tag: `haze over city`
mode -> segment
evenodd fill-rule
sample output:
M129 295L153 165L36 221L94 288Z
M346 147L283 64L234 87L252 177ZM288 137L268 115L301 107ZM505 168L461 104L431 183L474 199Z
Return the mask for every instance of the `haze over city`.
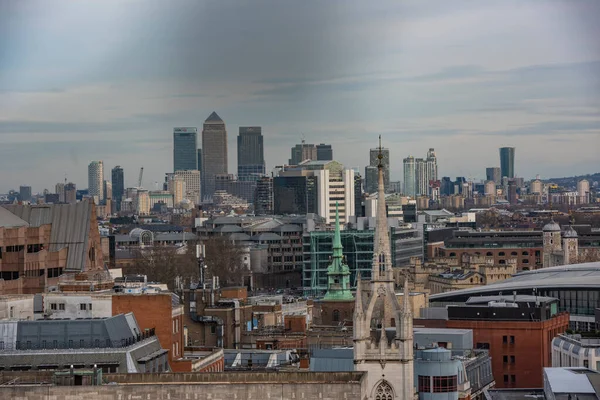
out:
M598 45L600 3L593 1L459 1L430 3L418 1L336 2L209 2L113 1L89 2L3 1L0 6L0 169L3 173L1 192L26 184L40 192L67 178L85 188L88 162L103 159L107 170L118 164L125 169L126 186L134 185L140 166L145 168L145 186L162 181L172 165L173 126L200 126L213 110L227 123L230 171L235 171L236 135L239 126L263 126L267 170L288 160L290 148L305 136L308 143L332 143L335 158L348 167L364 167L380 133L390 151L391 180L402 179L402 159L410 155L422 157L431 146L437 150L440 175L484 178L485 166L497 165L499 146L516 146L516 173L524 177L554 177L598 172L600 140L600 49Z

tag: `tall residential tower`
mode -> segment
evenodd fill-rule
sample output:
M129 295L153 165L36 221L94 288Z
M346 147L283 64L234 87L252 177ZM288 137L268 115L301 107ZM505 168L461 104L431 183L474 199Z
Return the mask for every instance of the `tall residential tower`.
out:
M88 194L93 197L96 204L100 204L100 202L104 200L104 186L103 161L92 161L88 167Z

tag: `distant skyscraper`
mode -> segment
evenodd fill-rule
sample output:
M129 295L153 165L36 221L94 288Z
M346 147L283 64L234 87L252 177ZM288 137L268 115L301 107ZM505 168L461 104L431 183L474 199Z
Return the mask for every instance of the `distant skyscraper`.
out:
M243 181L247 181L251 180L255 181L260 177L265 175L264 149L262 131L261 127L240 127L237 139L237 144L238 180Z
M104 190L103 184L104 180L103 169L103 161L92 161L88 167L88 195L94 197L96 204L100 204L104 199Z
M427 173L427 177L428 181L436 181L438 180L438 172L437 159L436 154L433 148L430 148L427 154L426 163ZM428 183L429 186L429 182Z
M354 180L354 194L355 198L354 202L355 204L355 208L354 215L357 217L363 217L364 215L362 205L363 192L362 185L362 178L359 173L355 173Z
M390 154L388 148L382 148L381 151L383 157L382 160L383 171L384 181L384 188L386 193L388 193L390 188ZM380 150L379 148L371 148L370 151L370 166L377 167L379 163L378 155ZM373 187L373 183L370 181L372 180L370 176L368 176L369 182L366 182L370 189ZM374 185L377 186L377 181Z
M77 199L77 193L76 186L74 183L70 182L65 185L65 203L72 204L76 203Z
M124 173L123 169L119 166L115 166L111 171L112 189L112 198L115 203L117 211L121 211L121 204L125 192L124 177Z
M60 203L65 203L65 183L57 183L55 186L55 193L58 194Z
M377 192L378 178L378 170L377 166L372 166L370 165L365 167L365 175L364 192L371 194Z
M425 160L421 158L414 159L415 165L415 185L416 195L423 196L428 194L429 181L427 174L427 164Z
M273 178L269 177L263 177L257 180L256 185L254 200L254 207L256 215L273 215Z
M515 176L514 166L515 160L515 147L504 147L500 149L500 155L501 173L502 177L514 178Z
M540 195L543 194L543 184L541 180L537 179L535 180L533 180L530 184L530 188L529 193L532 194L536 194Z
M202 197L205 199L211 199L215 189L215 176L219 174L228 174L227 144L227 135L225 123L216 112L212 112L210 116L204 122L202 134Z
M197 151L197 170L200 171L202 170L202 149L199 148Z
M106 202L106 200L112 200L112 194L113 190L112 189L112 185L110 181L106 180L104 180L103 185L104 198L104 202Z
M404 182L404 196L416 197L416 164L414 156L409 156L403 160Z
M508 188L507 199L511 205L515 205L518 201L517 196L517 185L515 180L513 179L509 179L508 184Z
M581 179L577 184L577 190L580 204L586 204L590 202L590 184L588 180L585 179Z
M310 160L317 160L317 147L313 144L307 144L303 142L294 146L291 150L291 158L289 161L289 165L297 165L303 161Z
M197 167L197 128L193 127L177 127L173 129L173 171L186 170L195 170Z
M501 169L498 167L490 167L486 168L486 180L489 181L493 181L496 185L500 185L502 181Z
M332 146L329 144L324 144L322 143L316 146L317 150L317 160L322 161L329 161L333 160L333 153Z
M181 171L175 171L174 175L180 178L185 184L185 189L184 198L187 199L195 204L199 204L201 200L201 183L200 172L197 170L185 170ZM171 178L173 181L177 180L177 178ZM173 196L176 196L175 192Z
M31 201L32 195L32 190L31 186L20 186L19 193L20 195L20 199L23 201Z

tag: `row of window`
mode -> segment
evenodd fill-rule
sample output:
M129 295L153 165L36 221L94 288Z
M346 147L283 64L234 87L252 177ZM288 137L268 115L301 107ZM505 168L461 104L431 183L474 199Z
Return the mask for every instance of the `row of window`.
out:
M506 256L506 253L504 252L499 252L497 255L497 256L502 257ZM456 252L450 252L449 255L449 257L455 257L457 256ZM521 255L524 256L529 256L529 252L527 251L523 251ZM491 257L495 255L491 252L487 252L486 255L487 257ZM509 255L514 256L518 256L518 252L514 251Z
M457 392L457 376L428 376L418 375L418 389L419 393L440 393Z
M65 303L50 303L50 310L55 311L64 311L65 309ZM80 308L80 311L91 311L92 309L92 303L81 303L79 304Z

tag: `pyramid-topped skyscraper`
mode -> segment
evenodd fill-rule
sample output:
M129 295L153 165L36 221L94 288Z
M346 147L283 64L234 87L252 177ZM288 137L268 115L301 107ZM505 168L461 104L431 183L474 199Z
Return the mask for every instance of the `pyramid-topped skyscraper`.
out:
M225 123L216 112L212 112L208 118L204 122L202 134L202 167L201 172L202 180L201 184L202 200L211 200L215 190L215 176L219 174L228 174L227 141L227 133Z

